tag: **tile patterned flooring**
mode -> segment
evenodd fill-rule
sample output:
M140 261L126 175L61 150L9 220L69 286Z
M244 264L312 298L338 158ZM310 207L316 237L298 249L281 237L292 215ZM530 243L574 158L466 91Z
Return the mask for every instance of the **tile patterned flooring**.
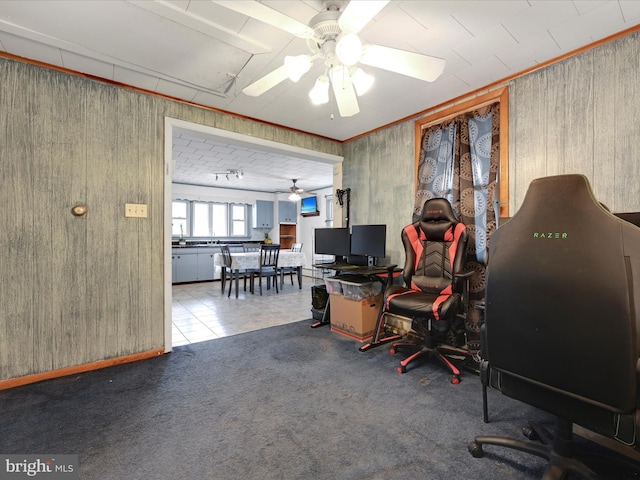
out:
M172 285L172 300L173 346L189 344L223 337L311 318L312 285L324 282L320 279L316 280L310 277L303 277L302 289L299 289L296 279L293 286L286 276L284 286L278 294L273 287L267 291L263 283L263 295L259 296L257 282L255 288L256 294L251 294L248 289L244 292L241 280L239 296L235 299L235 285L230 297L227 296L228 284L223 295L220 281Z

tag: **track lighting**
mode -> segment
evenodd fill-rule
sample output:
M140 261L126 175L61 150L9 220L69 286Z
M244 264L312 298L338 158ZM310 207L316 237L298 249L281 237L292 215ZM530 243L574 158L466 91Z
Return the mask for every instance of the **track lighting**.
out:
M230 176L234 176L238 179L242 179L244 177L244 173L243 170L233 169L229 169L225 172L214 172L210 174L215 175L215 180L218 181L219 177L220 176L224 176L228 180L230 180Z

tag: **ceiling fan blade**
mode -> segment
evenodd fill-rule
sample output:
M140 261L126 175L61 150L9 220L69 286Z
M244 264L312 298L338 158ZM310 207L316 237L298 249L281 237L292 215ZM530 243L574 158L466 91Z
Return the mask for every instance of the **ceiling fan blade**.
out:
M356 94L347 69L343 66L333 67L329 72L329 74L339 112L341 117L350 117L360 112L357 100Z
M215 3L241 14L246 15L267 24L285 31L301 38L312 38L315 32L308 26L257 1L249 0L211 0Z
M389 0L351 0L348 4L338 19L338 23L342 31L346 31L350 33L357 33L379 13L389 2Z
M442 73L446 63L444 59L420 54L378 45L366 45L362 56L360 62L365 64L426 81L431 82L435 81Z
M276 69L246 87L241 91L248 96L259 96L288 78L286 67L283 65Z

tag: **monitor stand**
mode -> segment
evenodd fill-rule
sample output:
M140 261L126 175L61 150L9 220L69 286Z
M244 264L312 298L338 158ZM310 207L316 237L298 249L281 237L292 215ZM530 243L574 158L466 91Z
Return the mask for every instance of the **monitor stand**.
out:
M347 258L347 263L351 265L362 266L371 266L368 261L369 257L362 255L349 255Z

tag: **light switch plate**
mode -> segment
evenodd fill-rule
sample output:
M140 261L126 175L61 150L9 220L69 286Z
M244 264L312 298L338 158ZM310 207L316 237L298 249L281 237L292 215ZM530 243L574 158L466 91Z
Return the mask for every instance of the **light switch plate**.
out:
M147 204L125 204L125 217L147 218Z

